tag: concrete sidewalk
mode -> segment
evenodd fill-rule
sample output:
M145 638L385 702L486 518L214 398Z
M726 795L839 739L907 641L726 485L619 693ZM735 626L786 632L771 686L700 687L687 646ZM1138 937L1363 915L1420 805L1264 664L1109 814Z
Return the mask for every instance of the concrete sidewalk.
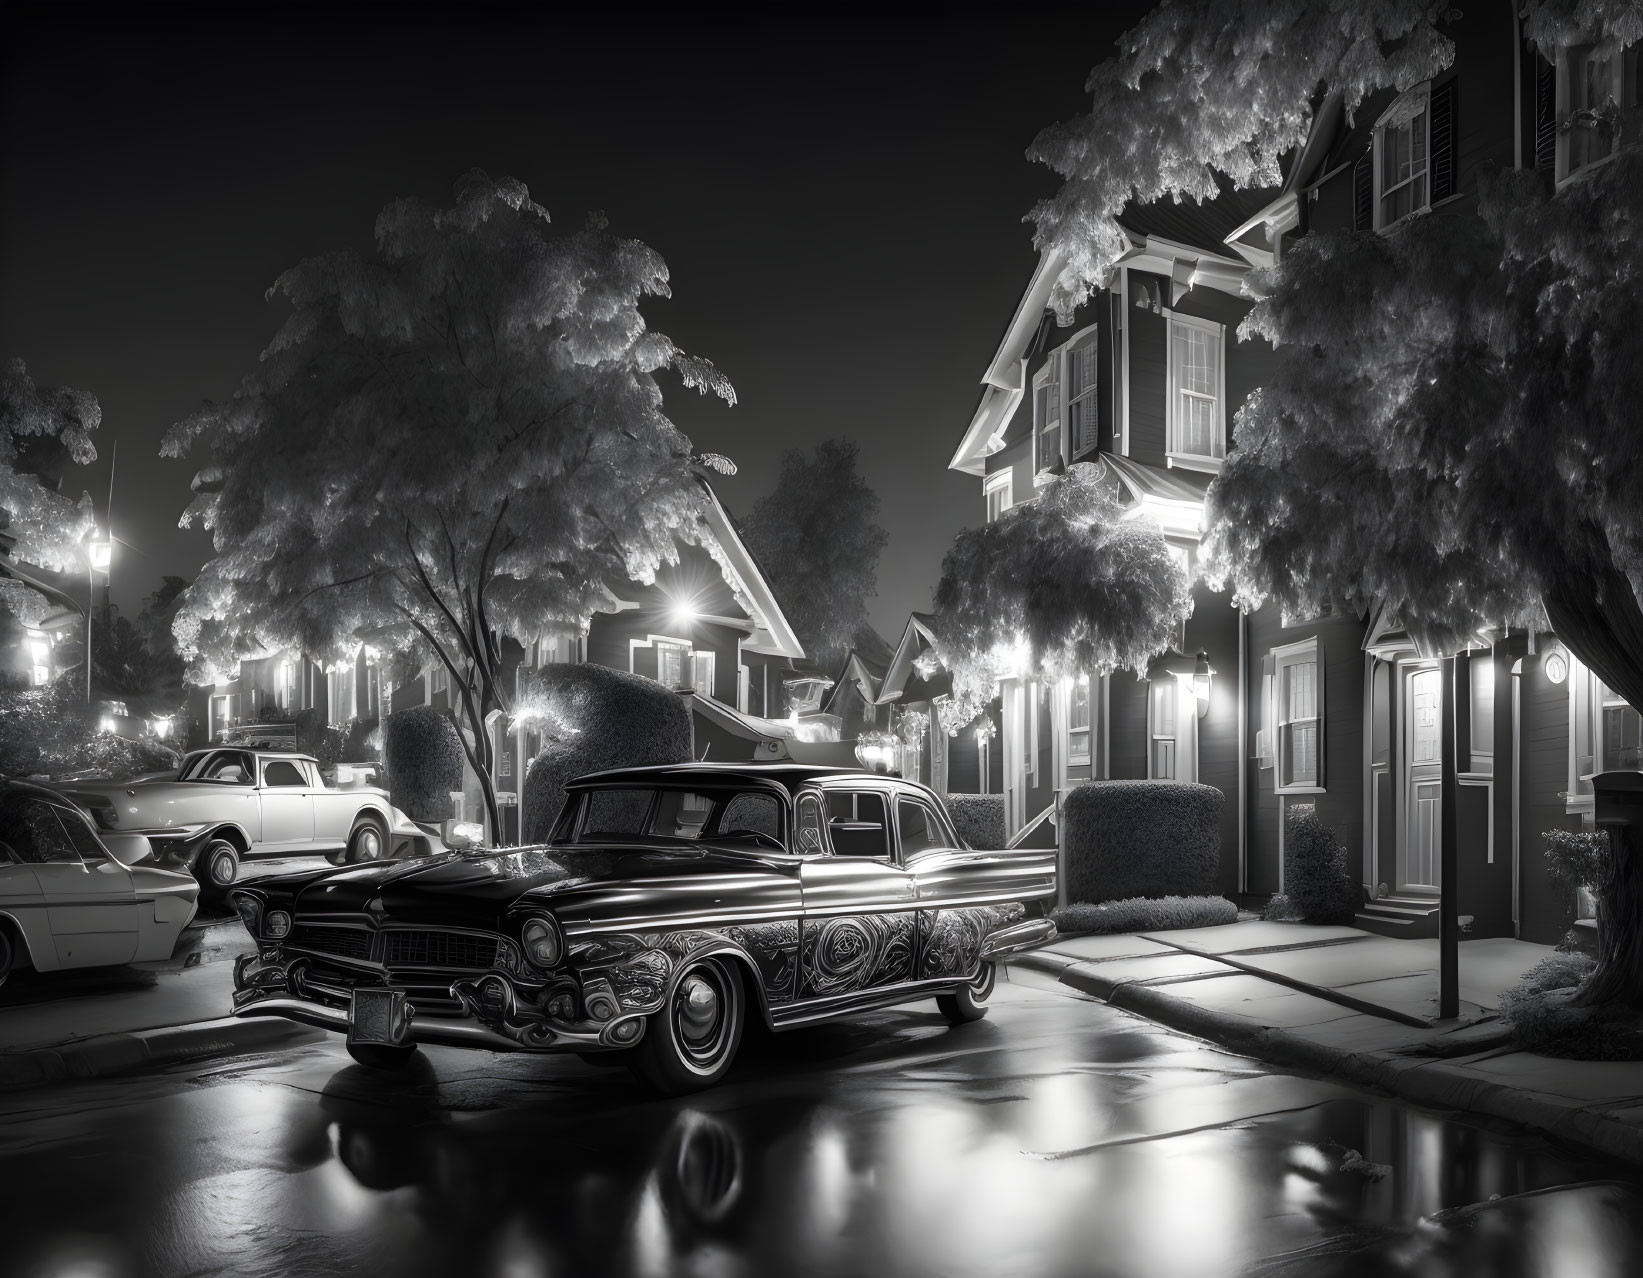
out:
M1499 995L1549 953L1551 948L1502 939L1468 941L1460 947L1461 1016L1453 1021L1438 1021L1437 941L1388 939L1350 927L1243 921L1227 926L1129 935L1073 936L1008 960L1017 981L1034 974L1170 1026L1282 1066L1300 1068L1383 1090L1424 1106L1467 1111L1527 1126L1643 1166L1643 1066L1636 1062L1570 1061L1510 1050L1507 1032L1492 1015Z

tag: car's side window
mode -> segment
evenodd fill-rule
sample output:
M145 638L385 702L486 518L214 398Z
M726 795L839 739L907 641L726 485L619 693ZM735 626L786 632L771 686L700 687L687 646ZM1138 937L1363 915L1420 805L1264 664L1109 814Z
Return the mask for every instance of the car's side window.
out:
M946 845L941 826L923 802L900 796L897 801L897 821L900 837L900 845L903 857Z
M54 805L54 812L71 842L85 862L94 864L105 859L105 851L82 813Z
M586 812L580 836L584 840L605 837L637 836L643 832L653 796L653 790L593 790L588 794Z
M264 765L263 784L268 787L302 787L307 785L307 780L301 768L289 760L271 760Z
M728 834L740 830L757 832L779 840L781 836L781 805L772 794L745 792L736 795L729 800L719 818L718 832Z
M18 860L25 864L81 864L80 853L58 819L52 805L40 799L27 796L14 796L0 806L0 840L10 845Z
M800 797L796 811L796 835L795 850L802 855L820 855L826 851L820 800L812 794Z
M891 855L884 797L878 793L862 791L833 791L828 794L829 819L827 828L835 856L888 859Z

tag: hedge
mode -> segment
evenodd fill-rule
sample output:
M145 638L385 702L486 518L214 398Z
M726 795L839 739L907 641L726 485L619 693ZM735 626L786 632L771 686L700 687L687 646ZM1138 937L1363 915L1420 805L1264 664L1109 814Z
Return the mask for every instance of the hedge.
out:
M1051 917L1061 931L1104 934L1189 928L1236 923L1238 916L1237 906L1222 896L1168 896L1161 898L1137 898L1092 904L1075 904L1053 910Z
M1006 843L1004 795L998 794L946 794L945 801L956 831L960 838L972 848L984 850L1004 849Z
M589 663L550 666L539 672L541 701L546 721L560 726L563 735L549 741L530 764L523 785L524 838L527 843L545 842L563 806L568 782L588 773L618 767L689 762L694 757L691 716L679 694L648 678Z
M0 775L13 777L78 775L82 779L95 776L119 782L144 773L175 770L181 765L178 752L156 741L132 739L101 731L86 700L82 673L76 676L71 670L46 687L0 690Z
M431 706L416 706L388 715L385 721L383 757L392 803L414 819L439 824L451 814L450 794L463 788L465 754L455 726L443 712Z
M1347 867L1348 851L1309 806L1289 810L1285 836L1285 891L1291 915L1305 922L1325 924L1350 922L1363 905L1362 888Z
M1219 820L1225 797L1218 788L1202 784L1154 780L1118 780L1086 783L1069 792L1062 805L1062 833L1068 900L1082 903L1147 898L1210 896L1214 893L1220 854Z

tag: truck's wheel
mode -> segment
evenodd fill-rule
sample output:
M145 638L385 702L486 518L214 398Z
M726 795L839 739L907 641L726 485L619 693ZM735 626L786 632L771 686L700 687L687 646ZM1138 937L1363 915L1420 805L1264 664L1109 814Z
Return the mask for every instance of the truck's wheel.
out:
M419 1049L415 1044L398 1045L382 1044L347 1044L347 1052L357 1063L370 1068L388 1071L401 1071L410 1064Z
M994 962L988 961L982 963L977 975L972 981L950 994L938 995L936 1000L938 1008L949 1022L955 1025L977 1021L985 1017L987 1010L985 1003L993 990L996 974Z
M382 858L386 850L386 834L376 820L367 818L357 823L349 841L347 859L350 864L376 861Z
M240 863L240 854L235 845L225 839L214 839L199 853L195 863L195 874L207 894L220 895L237 879Z
M642 1080L666 1095L676 1095L708 1088L724 1078L734 1060L741 1037L745 1003L742 979L732 959L708 958L689 965L675 983L666 1006L649 1018L644 1037L634 1049L629 1065Z

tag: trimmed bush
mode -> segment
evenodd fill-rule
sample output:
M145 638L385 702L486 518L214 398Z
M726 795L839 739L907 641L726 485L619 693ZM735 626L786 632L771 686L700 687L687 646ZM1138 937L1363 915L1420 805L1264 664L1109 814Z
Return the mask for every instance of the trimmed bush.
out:
M1082 903L1147 898L1210 896L1214 891L1220 855L1219 818L1225 800L1221 791L1209 785L1153 780L1121 780L1085 783L1072 790L1062 804L1062 831L1068 899Z
M85 699L83 683L70 671L48 686L0 690L0 775L15 777L42 776L83 779L98 778L120 781L145 773L174 770L181 766L178 752L156 741L132 739L101 731Z
M539 708L543 722L561 735L549 741L530 764L523 783L526 843L544 842L564 805L567 782L588 773L620 767L689 762L693 757L693 735L690 715L679 694L648 678L588 663L551 666L541 671L531 699Z
M980 850L1002 850L1006 845L1004 795L946 794L945 801L956 831L960 838L971 847Z
M1189 928L1235 923L1238 917L1237 907L1229 900L1216 896L1168 896L1161 898L1136 898L1091 904L1075 904L1053 910L1051 917L1059 929L1066 933L1083 932L1104 934Z
M1577 953L1554 953L1526 973L1521 983L1501 996L1498 1013L1511 1026L1518 1046L1546 1055L1580 1059L1623 1060L1643 1058L1643 1013L1613 1005L1591 1008L1570 1006L1580 986L1597 966L1592 955Z
M443 822L451 813L450 793L463 787L465 754L455 726L440 710L430 706L416 706L388 715L385 721L383 756L392 803L414 819L432 823Z
M1348 851L1309 806L1289 810L1285 841L1285 891L1292 914L1306 923L1349 923L1363 904L1362 889L1347 869Z

